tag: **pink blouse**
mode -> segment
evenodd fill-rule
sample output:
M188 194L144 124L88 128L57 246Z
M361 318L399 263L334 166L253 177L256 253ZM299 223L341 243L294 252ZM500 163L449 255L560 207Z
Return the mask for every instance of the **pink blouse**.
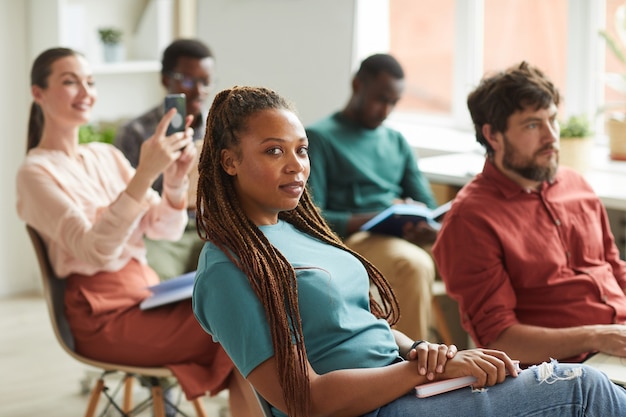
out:
M91 275L101 271L117 272L133 258L146 265L143 235L153 239L177 240L181 237L187 221L187 211L172 208L167 199L163 199L151 188L141 201L137 201L124 192L135 171L121 152L111 145L100 143L92 143L79 146L79 158L75 159L60 151L33 148L28 154L17 174L17 211L20 218L39 232L46 243L53 268L59 277L65 277L73 273Z

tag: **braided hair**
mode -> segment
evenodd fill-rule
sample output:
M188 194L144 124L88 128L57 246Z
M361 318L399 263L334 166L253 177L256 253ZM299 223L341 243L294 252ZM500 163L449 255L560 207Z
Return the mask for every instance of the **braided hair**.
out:
M246 275L253 290L263 305L271 334L280 381L289 415L299 417L308 416L310 407L310 397L306 355L297 296L298 289L295 270L283 254L272 245L261 231L246 215L242 209L231 178L223 169L221 163L221 150L226 149L238 150L240 142L239 133L245 132L247 121L253 114L263 110L280 109L296 112L285 99L272 90L254 87L233 87L217 94L209 112L205 137L198 164L199 176L197 198L198 215L196 221L199 235L204 241L210 241L223 251ZM293 225L298 229L321 241L351 253L363 263L371 280L378 289L382 300L382 307L370 295L370 306L374 315L395 325L399 316L399 308L390 286L379 271L364 258L345 246L340 239L329 227L312 201L309 192L305 190L296 208L279 213L279 218Z

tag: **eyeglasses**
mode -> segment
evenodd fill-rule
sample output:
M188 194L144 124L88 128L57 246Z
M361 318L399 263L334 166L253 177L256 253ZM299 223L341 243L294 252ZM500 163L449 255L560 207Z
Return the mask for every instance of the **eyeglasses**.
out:
M201 88L208 89L212 86L211 81L207 78L196 78L180 73L176 72L172 72L168 75L174 79L185 89L192 89L198 86Z

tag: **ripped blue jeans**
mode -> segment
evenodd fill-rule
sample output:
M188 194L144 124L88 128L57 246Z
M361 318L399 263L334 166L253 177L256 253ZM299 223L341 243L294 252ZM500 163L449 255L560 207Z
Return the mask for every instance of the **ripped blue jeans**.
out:
M465 388L426 398L418 398L412 392L368 414L363 417L466 417L532 417L545 416L554 417L567 416L612 417L626 416L626 390L614 384L603 374L590 367L579 364L561 364L554 361L523 370L517 378L508 377L505 382L480 390Z

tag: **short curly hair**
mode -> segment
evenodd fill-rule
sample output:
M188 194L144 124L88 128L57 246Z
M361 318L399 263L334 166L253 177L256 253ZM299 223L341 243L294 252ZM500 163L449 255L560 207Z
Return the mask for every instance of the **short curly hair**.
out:
M173 71L177 65L179 57L190 57L200 59L208 58L209 57L214 58L212 52L208 46L201 41L196 39L177 39L170 44L163 52L161 73L165 75Z
M522 62L494 75L483 78L477 88L468 95L467 104L475 129L476 140L486 149L488 155L493 155L493 149L482 133L482 127L486 124L490 124L496 132L506 132L508 118L515 112L532 106L536 109L547 108L552 104L558 105L560 101L560 94L558 90L542 71L523 60Z
M402 67L398 61L392 56L388 54L374 54L363 60L355 76L360 79L376 77L379 73L384 72L389 74L396 79L404 79L404 72Z

